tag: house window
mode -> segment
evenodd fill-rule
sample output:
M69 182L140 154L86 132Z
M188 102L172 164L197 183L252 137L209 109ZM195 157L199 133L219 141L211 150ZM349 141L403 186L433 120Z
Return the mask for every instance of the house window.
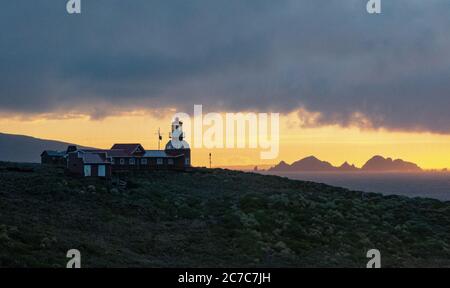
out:
M91 175L91 165L84 165L84 176L86 177L90 177Z
M161 158L157 158L157 165L162 165L163 163L163 159Z
M185 165L188 166L190 165L190 158L186 157L188 158L185 158Z
M124 165L125 163L125 159L121 158L120 161L120 165Z
M111 162L114 166L115 162L115 159L113 158L111 158Z
M99 165L98 168L98 176L101 177L105 177L106 175L106 170L105 165Z
M144 158L142 159L141 160L141 164L143 165L147 165L147 160L148 159Z
M168 159L168 163L169 165L173 165L174 164L174 160L172 159Z
M135 165L135 159L134 158L130 158L129 160L129 164L131 165Z

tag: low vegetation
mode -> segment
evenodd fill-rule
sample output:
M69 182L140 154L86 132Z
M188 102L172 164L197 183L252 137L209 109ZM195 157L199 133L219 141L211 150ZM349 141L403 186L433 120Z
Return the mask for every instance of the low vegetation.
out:
M290 180L285 178L217 169L197 169L187 172L161 172L121 175L122 185L115 185L120 182L97 179L73 178L65 175L62 169L21 164L0 163L0 267L65 267L67 250L74 248L81 251L83 267L340 267L366 267L366 252L373 248L380 249L383 267L419 267L450 266L450 203L429 199L411 199L406 197L356 192L320 184Z

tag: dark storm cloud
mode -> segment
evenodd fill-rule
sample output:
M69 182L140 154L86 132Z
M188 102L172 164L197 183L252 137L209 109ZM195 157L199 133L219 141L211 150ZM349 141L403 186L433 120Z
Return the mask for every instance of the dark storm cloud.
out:
M2 2L0 13L0 110L25 114L44 113L55 111L83 111L99 118L119 109L175 107L191 112L193 104L203 104L209 109L278 111L287 112L302 107L321 114L317 124L351 125L355 114L368 118L375 127L405 130L425 130L450 133L450 33L450 3L442 0L430 1L412 0L383 1L383 14L376 16L365 13L366 0L318 0L314 1L234 0L164 0L159 1L143 0L122 1L116 0L82 0L84 14L77 16L65 14L65 0L15 0Z

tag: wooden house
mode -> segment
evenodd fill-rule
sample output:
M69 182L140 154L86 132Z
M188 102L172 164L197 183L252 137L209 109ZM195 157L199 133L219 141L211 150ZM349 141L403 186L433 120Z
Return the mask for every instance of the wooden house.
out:
M69 146L66 152L57 152L63 153L64 163L69 173L73 175L88 177L109 177L114 173L133 171L170 170L183 170L191 165L190 148L186 141L183 140L182 127L182 122L176 119L172 124L172 137L176 137L175 141L169 141L164 150L146 150L141 144L137 143L114 144L110 149L78 149L74 146ZM47 155L54 155L45 150L43 153L45 161L50 162Z

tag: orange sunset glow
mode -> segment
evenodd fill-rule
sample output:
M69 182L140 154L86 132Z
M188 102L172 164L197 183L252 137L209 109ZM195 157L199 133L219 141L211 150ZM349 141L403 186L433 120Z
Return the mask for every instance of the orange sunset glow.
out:
M450 151L450 136L430 133L393 132L383 129L373 130L354 127L345 128L334 125L312 128L301 127L296 113L280 115L280 145L279 156L272 160L259 160L260 149L237 149L213 149L199 148L193 149L193 165L200 166L209 166L208 153L213 153L213 167L258 166L264 168L276 164L282 160L290 163L306 156L313 155L334 165L339 165L346 161L360 167L373 155L381 155L387 157L407 159L416 163L424 169L441 169L449 167ZM113 143L130 142L142 143L147 149L157 149L158 145L156 133L159 126L163 135L163 145L168 139L169 126L174 111L169 109L156 115L150 111L136 111L93 121L86 115L71 116L66 119L59 118L55 119L40 117L26 119L10 117L0 119L0 131L5 133L29 135L37 138L52 139L97 148L109 148Z

